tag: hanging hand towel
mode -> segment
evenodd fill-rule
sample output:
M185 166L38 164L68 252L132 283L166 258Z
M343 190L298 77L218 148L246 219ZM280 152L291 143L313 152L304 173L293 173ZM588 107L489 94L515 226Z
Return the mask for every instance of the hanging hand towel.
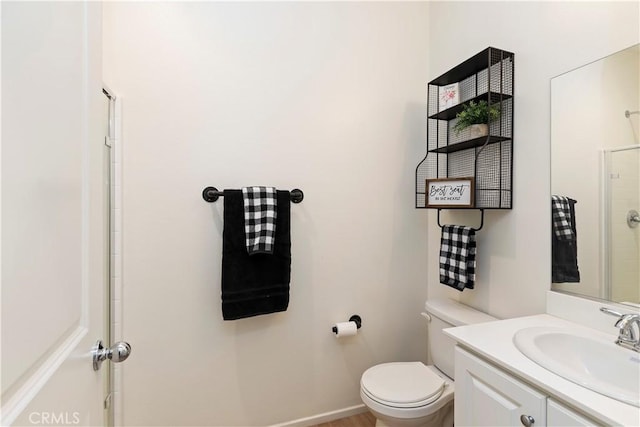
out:
M290 196L288 191L276 191L277 215L272 254L260 253L249 255L246 245L243 195L241 190L224 190L224 218L222 272L222 310L224 320L231 320L284 311L288 308L291 259L290 222Z
M575 209L576 200L563 196L552 195L552 282L553 283L575 283L580 282L580 274L578 266L577 251L577 235Z
M473 289L475 280L475 259L476 251L475 230L469 227L453 225L444 225L442 229L440 256L440 282L456 289L462 291L466 288Z
M276 229L277 211L277 204L276 189L272 187L255 187L242 187L243 202L244 204L244 222L247 252L251 255L261 253L273 254L273 252Z
M572 200L565 196L552 195L552 221L554 233L559 240L575 240L575 233L572 227L572 216L570 202Z

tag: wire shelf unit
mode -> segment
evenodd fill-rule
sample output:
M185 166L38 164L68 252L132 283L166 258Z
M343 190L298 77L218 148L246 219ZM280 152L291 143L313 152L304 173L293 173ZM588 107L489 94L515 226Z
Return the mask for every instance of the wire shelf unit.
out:
M425 158L416 167L416 193L415 204L416 208L427 208L426 179L475 177L475 204L470 208L479 209L512 209L512 203L514 60L514 54L500 49L489 47L482 51L428 83L427 88L427 152ZM489 123L489 135L480 137L472 137L468 128L458 132L454 128L457 122L456 114L471 102L478 102L484 100L490 105L498 105L500 109L499 118ZM439 87L458 82L459 103L449 108L439 110Z

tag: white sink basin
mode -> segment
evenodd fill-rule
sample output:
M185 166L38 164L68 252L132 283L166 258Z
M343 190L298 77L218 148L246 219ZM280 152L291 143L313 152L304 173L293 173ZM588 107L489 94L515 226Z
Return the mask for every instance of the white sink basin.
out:
M631 350L623 348L615 344L612 339L605 339L596 334L590 335L578 330L546 327L532 327L520 330L514 336L514 344L527 357L546 369L566 379L591 390L625 403L640 407L640 354Z

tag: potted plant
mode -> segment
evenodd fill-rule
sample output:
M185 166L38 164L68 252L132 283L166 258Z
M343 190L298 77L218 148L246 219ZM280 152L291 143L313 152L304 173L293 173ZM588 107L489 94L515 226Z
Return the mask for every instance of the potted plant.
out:
M500 110L499 105L495 104L489 105L486 101L482 100L477 103L473 101L463 106L463 110L459 112L456 116L458 120L454 127L457 133L470 126L470 133L472 137L480 137L488 135L488 124L492 121L498 119L500 116Z

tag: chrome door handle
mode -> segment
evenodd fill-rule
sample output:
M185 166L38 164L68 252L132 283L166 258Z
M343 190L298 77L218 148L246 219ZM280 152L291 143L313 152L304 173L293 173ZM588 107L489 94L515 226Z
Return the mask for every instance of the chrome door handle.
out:
M98 371L100 368L103 361L108 359L115 363L119 363L127 359L131 352L131 347L129 343L122 341L116 343L109 348L104 347L102 340L98 340L92 350L93 371Z

